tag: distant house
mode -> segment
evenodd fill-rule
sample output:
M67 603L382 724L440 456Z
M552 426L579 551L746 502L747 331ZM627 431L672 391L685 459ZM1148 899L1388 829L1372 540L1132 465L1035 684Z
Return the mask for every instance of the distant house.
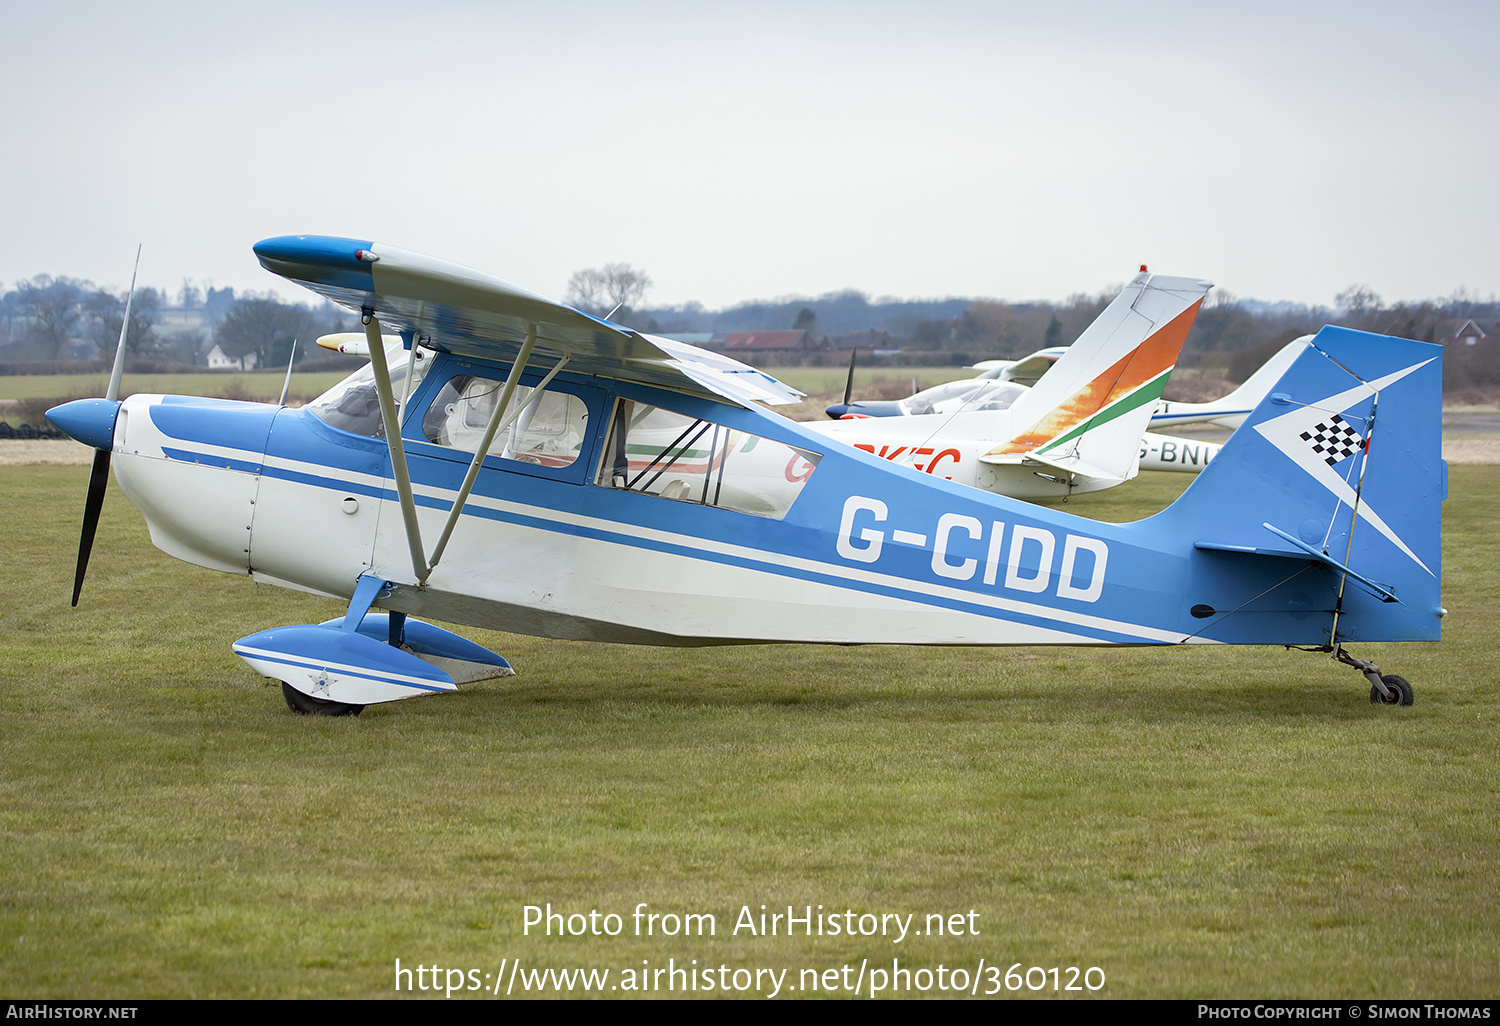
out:
M158 307L157 312L157 323L166 326L207 328L209 324L209 319L205 311L200 307L189 308L179 307Z
M1494 320L1478 320L1470 318L1461 322L1457 319L1444 323L1444 343L1451 341L1455 343L1472 346L1495 336L1500 329L1500 323Z
M817 341L807 330L780 330L776 331L751 331L730 333L721 344L714 347L735 358L782 354L797 355L832 351L832 344L826 336Z
M225 355L219 346L215 345L207 356L207 363L210 370L238 370L243 371L256 369L257 357L256 353L250 353L239 359L234 359Z

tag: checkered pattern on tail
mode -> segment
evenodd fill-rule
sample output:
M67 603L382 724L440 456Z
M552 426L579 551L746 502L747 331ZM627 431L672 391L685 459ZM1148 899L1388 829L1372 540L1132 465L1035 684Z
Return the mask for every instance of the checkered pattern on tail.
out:
M1332 466L1362 449L1364 445L1364 438L1339 415L1335 414L1328 420L1317 425L1309 431L1301 433L1300 437L1310 444L1313 451L1323 458L1328 465Z

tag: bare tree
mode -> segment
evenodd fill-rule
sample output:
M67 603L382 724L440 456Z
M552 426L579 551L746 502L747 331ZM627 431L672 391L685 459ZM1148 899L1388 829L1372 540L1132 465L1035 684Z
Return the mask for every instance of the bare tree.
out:
M178 293L179 306L185 309L192 309L202 305L202 293L193 282L190 277L184 277Z
M241 359L253 353L257 357L257 367L279 364L286 359L293 341L299 338L306 344L322 333L325 326L306 307L283 303L271 295L259 296L243 296L235 301L215 330L214 338L222 352L230 358Z
M595 314L603 312L602 304L603 294L603 279L600 270L590 268L577 271L571 276L565 295L565 302L578 309Z
M653 283L648 274L625 263L610 263L599 269L589 268L575 272L570 279L564 300L576 308L598 316L606 315L615 310L629 310L640 302Z
M86 334L106 359L112 356L119 341L125 300L104 289L97 289L82 300L82 308L87 327ZM138 288L131 302L130 327L126 337L126 348L128 352L137 354L153 352L159 347L159 340L155 333L157 311L164 297L155 288Z
M1382 307L1382 298L1365 284L1356 284L1336 295L1335 300L1338 307L1346 311L1351 317L1358 318L1380 311Z
M28 319L27 334L51 348L52 359L66 359L70 342L81 314L80 304L86 289L92 289L92 283L61 277L54 279L49 275L44 274L16 284L18 314Z

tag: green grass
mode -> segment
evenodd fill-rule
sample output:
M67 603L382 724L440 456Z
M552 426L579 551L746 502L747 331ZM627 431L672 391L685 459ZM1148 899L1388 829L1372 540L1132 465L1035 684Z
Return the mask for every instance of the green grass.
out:
M273 401L279 397L285 377L284 369L280 371L254 372L212 372L173 374L125 374L122 379L122 396L137 393L160 393L215 396L228 393L254 400ZM0 400L63 397L103 396L108 382L108 374L93 375L0 375ZM346 376L348 372L293 373L290 392L294 395L315 397Z
M884 367L876 368L856 367L853 398L870 398L865 392L875 386L905 386L908 392L914 378L920 390L948 381L972 377L975 372L961 367ZM765 367L766 372L787 384L811 395L842 395L848 372L846 362L843 366L827 367Z
M87 468L0 468L0 515L11 528L0 556L0 994L9 997L319 997L391 995L395 962L494 971L505 957L532 967L704 965L793 970L869 964L1102 966L1104 996L1491 997L1500 989L1500 783L1497 779L1495 656L1500 469L1455 466L1445 512L1446 640L1439 644L1356 649L1417 683L1413 708L1370 707L1358 675L1317 655L1276 650L933 649L764 646L707 650L628 648L465 631L513 659L521 675L338 720L298 718L229 652L230 640L270 626L336 616L338 605L185 566L151 549L140 517L112 485L80 609L66 605ZM979 937L732 938L740 906L923 913L978 911ZM548 903L567 912L694 911L718 915L716 938L522 937L522 906ZM1130 518L1166 503L1184 479L1156 476L1069 504L1084 515Z

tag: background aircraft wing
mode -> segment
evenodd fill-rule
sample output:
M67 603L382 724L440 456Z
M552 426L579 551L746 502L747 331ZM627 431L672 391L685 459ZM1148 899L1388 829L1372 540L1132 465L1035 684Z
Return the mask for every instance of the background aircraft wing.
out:
M737 405L793 403L803 395L763 372L693 346L651 336L558 303L480 271L391 246L350 239L319 236L283 236L262 241L253 248L263 267L352 310L372 309L385 327L418 333L431 348L499 362L513 361L532 326L538 334L531 361L542 366L568 356L570 371L661 387Z

